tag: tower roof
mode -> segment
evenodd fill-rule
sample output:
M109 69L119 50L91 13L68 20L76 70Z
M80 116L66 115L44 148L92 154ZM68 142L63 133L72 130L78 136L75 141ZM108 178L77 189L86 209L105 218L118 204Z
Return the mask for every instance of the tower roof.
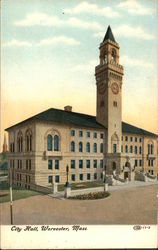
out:
M114 42L116 42L111 29L110 25L109 25L106 32L105 36L103 40L103 43L105 40L109 40L108 39Z

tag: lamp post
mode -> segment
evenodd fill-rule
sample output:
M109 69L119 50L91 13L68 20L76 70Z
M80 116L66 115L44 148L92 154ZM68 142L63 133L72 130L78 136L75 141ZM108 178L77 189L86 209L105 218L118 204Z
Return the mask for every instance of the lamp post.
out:
M67 181L66 182L66 187L69 187L70 186L68 180L69 168L68 164L66 167L66 168Z
M10 167L10 179L9 177L10 181L10 211L11 225L13 225L13 201L12 188L12 170Z

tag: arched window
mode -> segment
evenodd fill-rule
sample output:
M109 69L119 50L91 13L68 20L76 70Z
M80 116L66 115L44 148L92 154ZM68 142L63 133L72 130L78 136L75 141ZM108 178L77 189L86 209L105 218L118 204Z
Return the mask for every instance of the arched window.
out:
M93 152L96 153L97 153L97 144L95 142L93 145Z
M59 151L59 139L58 135L55 135L54 138L54 151Z
M150 144L148 144L148 154L150 154Z
M71 152L75 152L75 142L73 140L71 143Z
M125 153L128 153L128 147L129 146L125 145Z
M130 153L133 153L133 146L130 146Z
M103 153L103 143L101 143L100 146L100 153Z
M47 149L48 151L52 151L52 136L49 134L47 137Z
M18 152L22 152L23 148L23 138L22 133L23 132L19 131L18 135L17 138L18 136L17 141L17 148Z
M32 151L32 134L31 130L28 130L26 133L26 151Z
M87 142L86 147L86 152L90 152L90 144L91 143Z
M116 50L114 49L112 49L112 60L116 61Z
M151 144L151 154L153 154L153 144Z
M135 154L137 154L137 146L135 146Z
M83 146L82 142L79 142L79 152L83 152Z

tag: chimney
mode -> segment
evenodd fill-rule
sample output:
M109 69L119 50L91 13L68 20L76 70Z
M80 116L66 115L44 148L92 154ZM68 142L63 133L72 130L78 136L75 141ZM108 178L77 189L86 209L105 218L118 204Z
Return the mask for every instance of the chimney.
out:
M67 105L67 106L64 107L64 110L70 112L72 112L72 106Z

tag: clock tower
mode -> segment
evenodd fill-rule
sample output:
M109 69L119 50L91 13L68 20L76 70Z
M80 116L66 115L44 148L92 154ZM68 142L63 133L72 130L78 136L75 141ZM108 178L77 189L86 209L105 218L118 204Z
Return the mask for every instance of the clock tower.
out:
M121 155L121 147L122 125L122 89L123 67L119 63L119 44L116 42L111 29L109 25L108 28L102 43L101 43L99 48L100 52L100 62L98 66L96 66L95 70L97 93L97 99L96 116L97 122L101 123L106 128L105 149L104 151L105 155L105 159L104 166L106 166L107 172L111 172L115 168L119 174Z

